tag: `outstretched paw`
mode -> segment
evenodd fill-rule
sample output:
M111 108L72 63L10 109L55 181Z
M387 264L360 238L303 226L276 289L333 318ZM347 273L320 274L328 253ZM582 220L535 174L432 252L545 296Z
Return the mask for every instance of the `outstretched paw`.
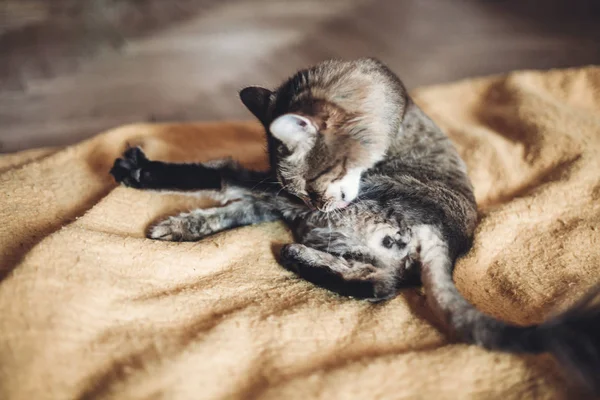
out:
M148 235L149 238L166 241L182 241L187 240L189 229L185 219L178 216L170 217L162 221L150 228Z
M168 241L197 241L203 238L221 230L219 226L219 219L211 218L211 212L204 210L196 210L189 213L184 213L176 216L172 216L151 227L148 233L148 237L152 239Z
M117 182L129 187L138 188L142 187L142 183L141 181L144 167L150 162L143 152L140 147L134 147L126 150L121 157L116 159L110 173Z

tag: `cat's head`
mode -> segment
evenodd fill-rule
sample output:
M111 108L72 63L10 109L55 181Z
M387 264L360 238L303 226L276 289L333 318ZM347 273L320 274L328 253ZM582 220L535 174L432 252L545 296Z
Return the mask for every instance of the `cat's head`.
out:
M358 197L361 174L383 158L388 145L390 130L398 129L399 114L394 99L386 98L387 82L376 81L377 74L372 71L364 71L352 63L329 62L299 72L274 91L259 87L247 87L240 92L240 98L245 105L263 124L267 132L268 147L271 165L285 190L303 199L307 205L323 211L329 211L346 206Z
M267 129L271 162L278 179L287 191L303 199L307 205L325 211L345 207L357 197L359 191L361 174L370 164L369 155L364 152L359 142L355 141L340 129L344 117L330 104L313 104L313 108L319 108L319 114L306 110L299 110L274 116L265 116L261 119ZM247 88L240 94L247 106L252 110L248 97L255 97L265 89L259 88Z

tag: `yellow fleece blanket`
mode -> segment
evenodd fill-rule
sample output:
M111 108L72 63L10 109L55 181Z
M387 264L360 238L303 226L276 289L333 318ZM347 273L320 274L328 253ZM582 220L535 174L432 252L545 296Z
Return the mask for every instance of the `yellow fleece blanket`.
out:
M107 171L128 143L142 146L150 158L173 161L201 161L230 156L258 169L265 166L263 133L257 123L217 123L124 126L67 148L38 150L0 156L0 399L534 399L567 399L581 396L549 356L508 355L450 341L436 326L421 290L411 289L391 301L376 304L340 297L297 278L277 264L272 249L293 239L281 222L234 229L196 243L170 243L145 239L145 231L152 222L170 213L215 204L207 199L152 193L116 186ZM580 69L517 73L416 90L415 99L452 138L469 167L482 215L473 250L458 263L454 277L460 290L474 305L497 317L518 324L537 323L572 304L600 280L600 67Z

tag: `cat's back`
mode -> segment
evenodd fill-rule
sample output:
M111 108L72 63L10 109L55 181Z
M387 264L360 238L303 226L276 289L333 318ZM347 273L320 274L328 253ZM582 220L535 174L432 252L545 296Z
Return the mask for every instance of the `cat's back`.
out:
M417 105L410 100L400 130L389 148L386 158L374 168L366 173L363 178L363 196L370 197L386 204L396 204L398 210L402 210L402 214L413 215L416 223L424 222L447 227L458 237L470 237L475 227L477 219L477 211L473 188L468 175L466 166L448 137Z

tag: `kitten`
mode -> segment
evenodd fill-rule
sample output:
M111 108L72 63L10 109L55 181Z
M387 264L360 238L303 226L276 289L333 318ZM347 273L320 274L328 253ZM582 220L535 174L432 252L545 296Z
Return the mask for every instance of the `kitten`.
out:
M237 200L219 208L197 210L171 217L152 227L149 237L161 240L197 240L221 230L281 218L292 228L297 243L286 245L281 251L281 264L309 281L342 294L377 301L394 297L402 287L421 281L426 289L428 302L442 321L467 342L498 350L529 353L551 352L564 364L569 365L590 388L600 389L600 307L592 302L598 298L597 290L578 307L542 325L522 327L507 324L481 313L463 298L453 283L452 272L456 259L469 250L477 219L476 203L465 165L447 137L411 99L400 80L383 64L373 58L350 61L327 61L296 74L274 91L251 86L240 92L241 100L265 127L271 168L265 172L249 171L231 161L208 164L171 164L148 160L139 148L128 149L110 171L117 181L134 188L161 190L219 190L234 194Z

